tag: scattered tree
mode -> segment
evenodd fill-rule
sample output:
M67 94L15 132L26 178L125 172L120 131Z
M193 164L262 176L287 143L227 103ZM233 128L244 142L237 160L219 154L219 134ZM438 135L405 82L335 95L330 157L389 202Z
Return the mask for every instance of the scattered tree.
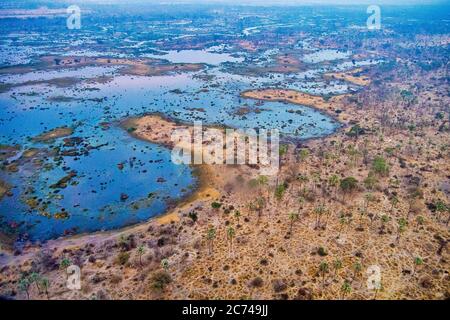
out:
M329 269L329 266L327 262L323 261L322 261L319 266L319 270L322 275L322 286L324 286L325 280L325 276Z
M290 225L289 233L292 234L292 231L294 223L299 220L299 214L295 212L291 212L289 215Z
M142 245L140 245L137 249L137 254L138 252L140 266L142 267L143 263L142 262L142 257L145 252L145 247Z
M29 290L29 288L31 284L28 277L24 276L22 276L19 281L18 283L18 287L19 291L24 292L25 292L28 300L30 299Z
M231 226L229 226L227 230L227 238L229 242L230 252L231 254L233 251L233 240L235 235L235 231L233 227Z
M207 231L207 236L209 251L210 254L212 254L213 250L213 242L216 236L216 231L214 227L209 227Z
M352 289L351 286L350 282L349 282L346 280L345 280L341 288L342 294L343 294L342 297L344 299L346 295L350 294Z
M342 261L338 259L337 259L333 262L334 274L334 278L336 278L338 270L340 270L341 269L343 265L342 266Z
M163 271L168 272L169 267L170 265L169 266L169 261L166 259L162 259L161 262L161 267L165 270Z
M358 181L353 177L347 177L343 179L342 179L340 183L340 187L343 193L344 197L345 200L345 194L350 194L356 190L358 186Z
M378 156L374 158L372 165L372 170L377 174L381 176L388 176L389 174L389 166L384 158L380 156Z

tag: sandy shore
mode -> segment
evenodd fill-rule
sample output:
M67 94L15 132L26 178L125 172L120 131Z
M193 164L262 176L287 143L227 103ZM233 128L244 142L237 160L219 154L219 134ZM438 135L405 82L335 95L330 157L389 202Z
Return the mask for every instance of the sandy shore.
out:
M277 101L291 103L311 107L327 114L332 117L337 119L341 122L346 123L349 118L348 110L345 108L341 108L342 102L343 99L349 95L346 94L334 96L328 99L323 98L323 97L288 89L275 89L270 88L266 89L252 90L241 92L241 97L269 101Z
M364 69L360 68L357 68L352 70L344 72L328 73L324 74L325 79L333 79L342 80L361 86L366 86L370 84L370 80L368 76L361 75L360 73L362 73Z

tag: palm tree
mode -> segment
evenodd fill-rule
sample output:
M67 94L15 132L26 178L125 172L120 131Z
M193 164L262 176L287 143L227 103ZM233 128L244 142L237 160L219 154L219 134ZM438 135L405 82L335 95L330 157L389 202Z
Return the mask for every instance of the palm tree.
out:
M447 206L443 201L439 200L435 203L435 204L437 215L436 217L439 223L441 216L441 214L446 211L447 211Z
M329 178L328 182L330 186L334 188L334 196L336 197L339 184L339 177L335 174L334 174Z
M356 277L360 274L362 270L362 266L361 263L357 262L353 265L354 273L354 279L356 279Z
M336 278L337 273L339 269L341 269L343 265L342 266L342 261L338 259L337 259L333 262L334 274L334 278Z
M362 226L362 219L365 214L366 214L366 210L363 206L362 208L359 208L360 217L359 220L359 227L357 227L361 230L363 229Z
M256 184L257 184L259 188L259 192L261 196L263 195L263 191L265 188L266 192L264 193L266 193L264 197L265 197L268 202L269 200L269 194L268 189L269 183L269 179L268 177L263 175L259 175L256 179Z
M392 212L399 202L399 200L397 196L393 195L390 199L391 207L391 212Z
M227 237L229 241L230 251L231 254L233 251L233 239L235 235L235 231L233 227L231 226L229 226L227 230Z
M207 238L209 245L209 253L212 254L213 250L213 240L215 239L216 235L216 231L214 227L209 227L207 231Z
M322 274L322 286L324 286L325 278L325 276L329 269L328 263L324 261L322 261L319 266L319 270Z
M279 184L277 184L276 188L275 186L274 195L276 199L276 200L280 201L282 200L285 193L288 187L288 184L284 181L283 183Z
M256 211L257 213L257 223L259 223L262 212L266 204L265 199L262 197L257 197L254 201L249 204L249 209L252 211Z
M366 210L367 210L371 202L373 202L377 199L375 197L372 193L368 193L364 195L365 202L365 206Z
M351 293L352 287L351 289L351 284L346 280L345 280L341 288L342 294L343 292L342 298L344 299L346 295Z
M48 300L50 300L49 296L49 292L48 291L50 283L48 279L49 278L41 277L40 281L41 287L42 287L45 294Z
M299 206L298 207L297 211L300 216L300 213L302 209L302 207L305 201L305 198L303 196L299 196L298 199Z
M290 228L289 233L292 234L293 224L294 226L295 220L296 222L299 218L299 214L295 212L291 212L289 215L290 224Z
M398 225L397 232L398 230L397 239L397 243L399 243L401 235L406 229L407 224L407 220L404 218L400 218L398 221Z
M23 275L19 281L18 286L19 291L24 292L25 292L28 300L30 299L29 292L29 288L31 284L28 277L24 276Z
M361 151L360 151L363 157L363 162L366 167L368 163L369 149L369 143L368 139L364 139L361 149Z
M168 272L169 266L169 261L166 259L162 259L161 262L161 266L164 270L164 271Z
M321 178L320 176L320 172L314 172L311 174L312 180L312 188L315 192L317 188L317 185L319 182Z
M383 234L386 227L386 224L390 221L390 217L387 215L382 215L381 218L381 220L380 235L382 232Z
M321 205L318 205L314 210L314 211L316 215L316 228L320 228L320 221L323 214L327 211L325 206Z
M38 273L34 272L30 274L28 278L31 286L32 283L34 283L37 289L39 294L41 293L41 289L39 283L40 285L40 280L41 276Z
M339 218L340 227L339 229L337 238L340 238L340 236L343 230L345 225L349 223L349 219L343 214L345 213L341 213L340 217Z
M351 164L352 167L356 165L358 159L360 154L359 155L359 151L351 145L348 148L348 153Z
M143 263L142 265L142 256L145 252L145 247L142 245L140 245L137 250L137 251L139 258L140 265L142 268Z

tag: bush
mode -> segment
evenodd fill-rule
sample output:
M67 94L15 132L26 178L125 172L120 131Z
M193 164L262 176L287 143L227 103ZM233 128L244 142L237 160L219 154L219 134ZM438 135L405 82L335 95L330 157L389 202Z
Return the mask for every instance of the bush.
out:
M275 279L272 284L274 292L277 293L284 291L287 289L287 285L286 284L283 280L279 279Z
M324 256L328 255L328 254L325 248L323 247L319 247L318 249L318 253L320 256Z
M356 124L357 125L352 126L348 132L346 134L350 137L357 137L361 135L365 134L365 129Z
M373 160L372 167L373 171L377 174L383 176L387 176L389 173L389 167L386 161L383 157L379 156Z
M63 258L60 263L60 267L61 269L65 269L71 265L73 263L67 258Z
M128 252L120 252L117 257L117 263L121 264L119 265L124 265L129 261L130 255Z
M164 271L159 271L152 276L151 281L151 288L156 291L160 292L164 290L166 286L172 282L172 278L171 278L170 274Z
M194 223L198 220L198 216L197 212L193 211L190 211L188 215L189 217L190 218L191 218Z
M340 181L340 188L345 192L351 192L355 190L356 190L358 182L354 177L347 177Z
M129 234L131 235L125 236L123 235L119 237L118 242L118 246L119 246L121 250L126 251L136 248L137 245L136 242L135 238L133 234Z
M368 176L367 177L363 182L365 186L368 190L372 190L377 187L378 181L377 179L372 172L369 172Z
M219 209L222 205L222 203L218 202L212 202L211 205L212 208L215 209Z
M250 287L259 288L263 286L263 282L262 278L258 277L255 278L250 281Z

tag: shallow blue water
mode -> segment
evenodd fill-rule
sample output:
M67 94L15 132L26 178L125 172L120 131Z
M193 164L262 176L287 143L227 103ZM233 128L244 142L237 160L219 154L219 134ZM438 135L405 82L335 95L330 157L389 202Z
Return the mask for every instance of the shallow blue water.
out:
M93 78L103 75L114 75L113 81L105 83L91 83L85 82L69 88L59 88L43 85L19 87L0 95L0 144L21 144L22 149L39 148L51 151L56 147L67 151L74 147L65 147L63 138L49 144L33 143L30 138L57 127L68 126L75 128L72 137L80 137L84 141L76 149L83 154L76 156L64 156L60 159L50 155L43 159L44 165L38 167L29 161L16 173L0 172L1 178L13 185L13 196L4 198L0 203L0 217L3 229L18 234L21 239L44 240L70 234L117 228L140 222L166 211L169 204L195 189L196 180L189 167L170 162L170 151L160 146L135 139L117 125L118 120L140 114L158 112L185 122L202 121L205 125L220 124L236 128L279 129L283 135L303 139L331 134L340 125L331 118L311 108L278 102L266 102L241 98L239 94L248 89L282 86L316 94L334 94L348 91L349 87L339 82L326 83L308 80L327 70L319 69L291 75L244 76L227 73L221 66L210 66L201 72L149 77L127 76L116 74L115 68L90 67L52 72L34 72L23 75L1 76L0 81L10 83L73 76L87 78ZM50 186L73 170L77 174L64 189L55 189ZM33 197L38 201L40 210L34 209L26 204ZM55 213L68 212L66 219L55 219ZM57 97L71 97L70 101L58 102ZM242 107L250 111L241 115L236 112ZM84 153L86 146L95 147ZM126 194L127 199L121 199L121 193ZM100 123L108 123L107 128L102 127Z
M78 157L64 156L61 163L50 157L44 161L52 168L46 170L29 163L20 167L20 171L16 173L2 173L2 178L15 186L12 197L5 197L0 203L0 216L3 226L27 239L43 240L67 234L116 228L142 221L165 211L169 202L173 201L190 192L196 182L189 167L173 164L170 160L170 151L160 146L135 139L122 129L114 125L105 131L97 125L104 118L104 108L93 103L49 103L35 97L24 97L19 103L3 94L0 100L1 144L20 144L25 148L33 147L51 149L56 146L61 146L61 138L49 145L29 142L28 138L36 135L43 131L60 126L74 123L75 129L73 136L82 137L88 145L101 147L89 150L87 154ZM45 211L52 215L63 210L69 214L68 219L58 219L42 216L42 212L30 209L24 202L31 197L50 202ZM76 171L75 184L69 184L65 189L53 189L49 187L71 171ZM30 187L34 189L33 195L26 195L26 190ZM125 202L119 197L124 192L128 197ZM118 163L123 163L123 169L118 168ZM42 87L37 87L42 91L47 90ZM38 109L45 104L45 109Z
M29 138L56 127L67 125L74 128L74 137L80 137L91 146L98 147L78 157L64 156L60 162L50 156L43 162L53 166L43 171L31 163L24 164L17 173L2 173L2 178L14 185L13 197L5 197L0 203L0 215L4 227L21 235L21 239L44 240L68 234L116 228L146 220L165 211L170 203L188 193L194 188L196 182L189 167L172 164L170 160L170 151L162 147L132 138L127 132L117 126L116 121L128 116L151 112L161 112L173 118L188 122L201 120L206 124L222 124L238 128L277 128L287 135L307 138L329 134L339 125L326 116L310 108L275 102L262 102L238 97L241 92L255 85L254 79L229 75L212 68L205 73L215 77L207 81L198 78L204 73L148 77L116 76L113 81L105 84L84 84L66 89L43 86L21 87L0 95L0 123L1 127L0 144L20 144L24 149L33 147L51 149L61 147L63 151L71 148L63 146L63 139L59 139L50 145L33 143ZM76 171L77 175L67 187L58 191L49 187L71 171ZM49 204L44 210L32 210L25 202L32 197ZM235 114L237 109L244 106L257 111L241 116ZM71 97L74 101L56 102L48 100L59 96ZM101 73L99 69L85 68L86 73L96 77ZM63 210L68 213L67 219L57 219L53 216ZM74 71L60 71L58 77L73 75ZM111 123L106 131L100 126L102 122ZM39 79L39 75L29 74L26 78ZM129 197L124 201L120 197L123 192ZM31 186L34 193L25 194ZM118 167L119 163L125 164L121 171ZM49 213L52 217L43 216L43 212ZM20 80L9 77L10 82ZM110 73L110 69L105 68L105 74ZM294 114L292 110L302 111Z

